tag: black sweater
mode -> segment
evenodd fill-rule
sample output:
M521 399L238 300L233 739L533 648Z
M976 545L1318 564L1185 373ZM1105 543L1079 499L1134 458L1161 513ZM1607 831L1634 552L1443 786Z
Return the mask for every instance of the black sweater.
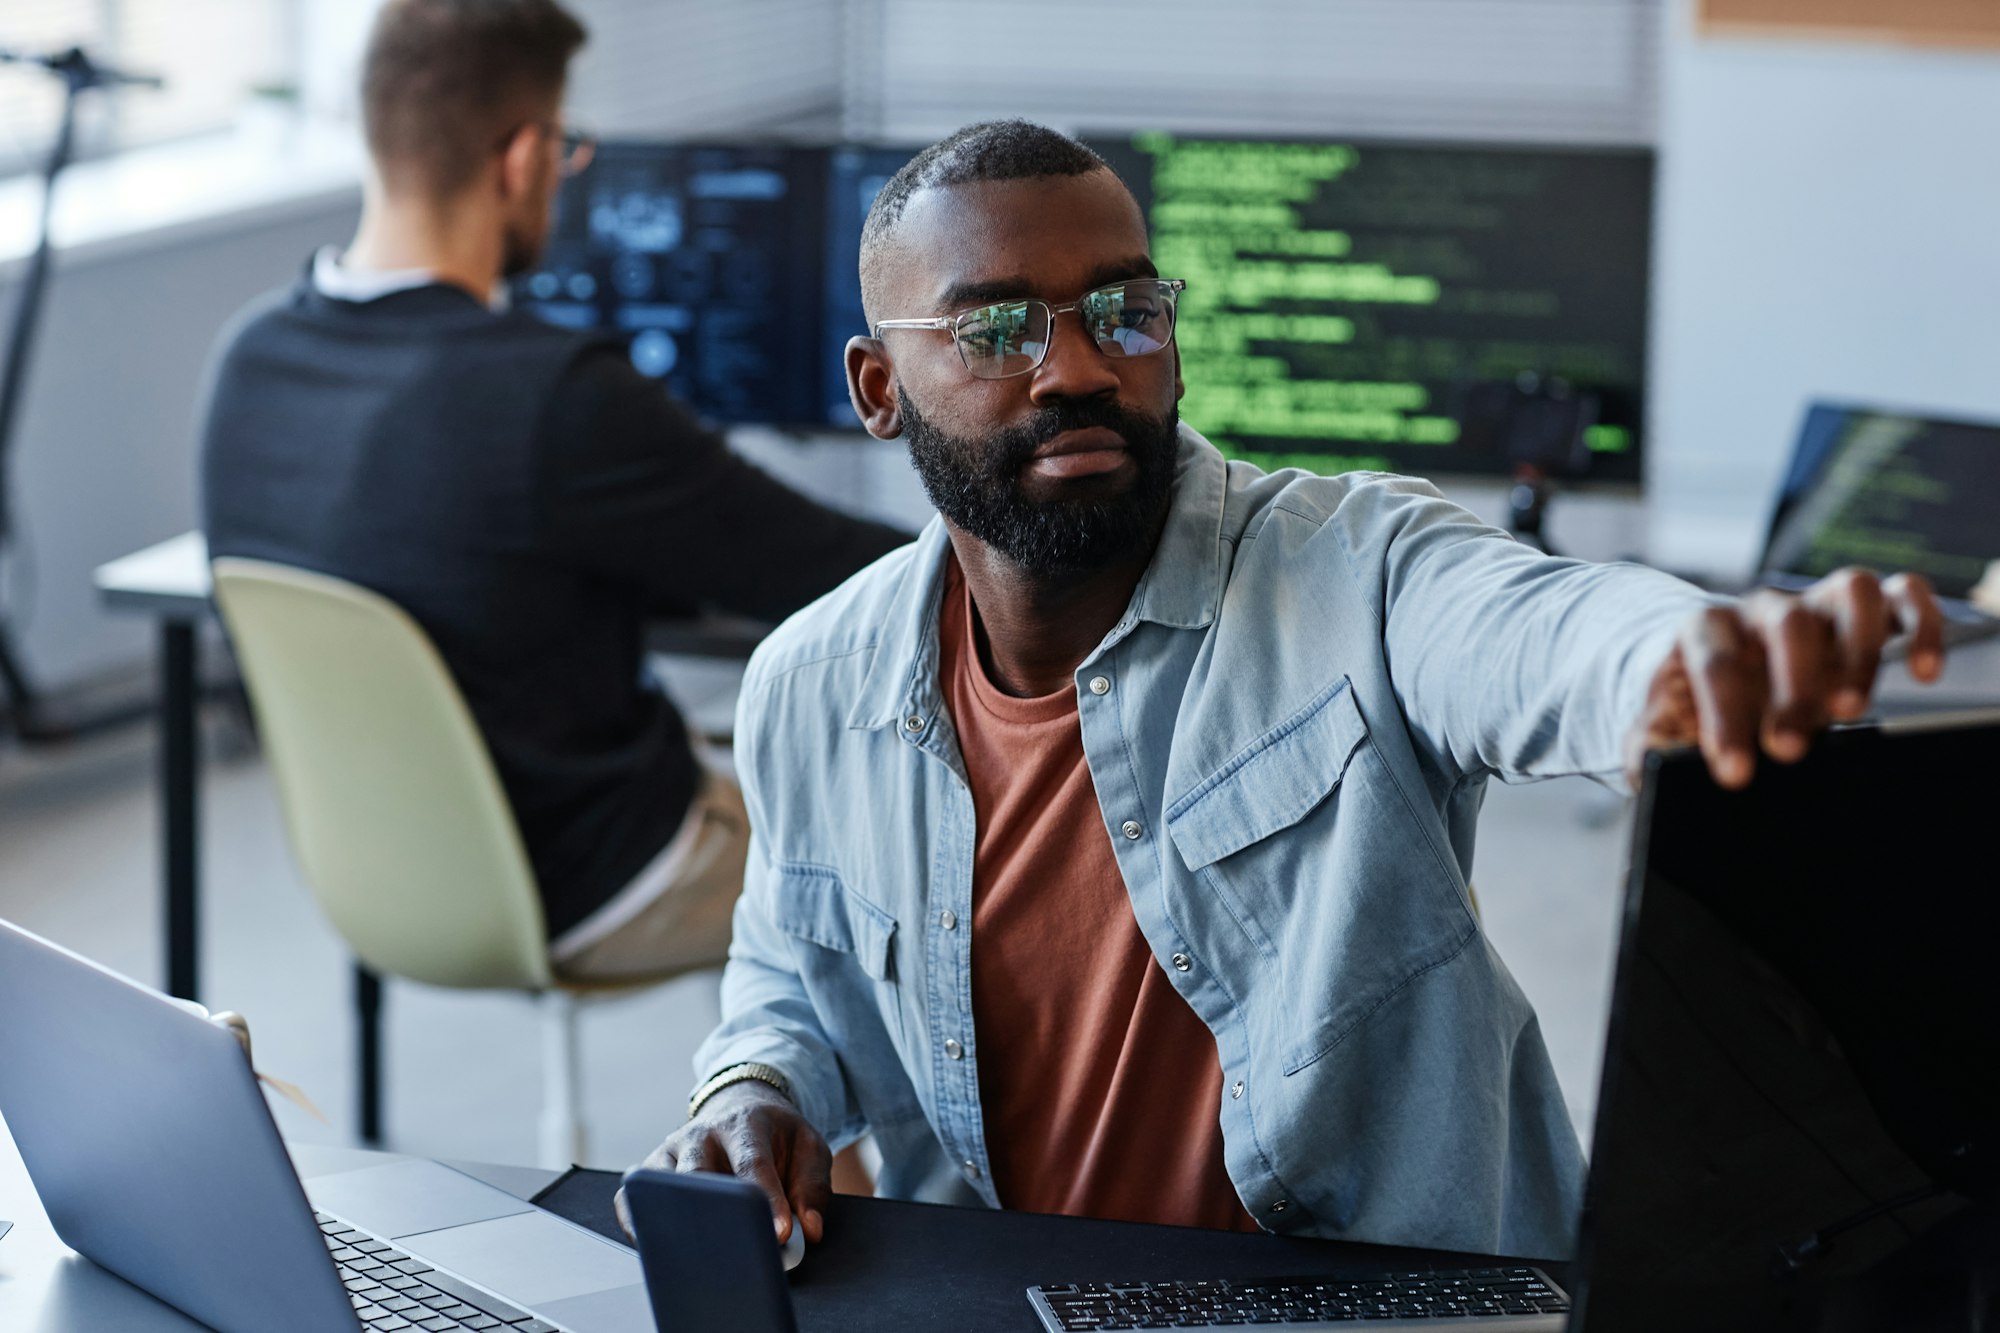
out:
M458 288L435 284L356 304L319 295L308 280L251 308L223 340L201 444L204 518L211 554L256 557L325 572L380 592L410 613L434 640L480 725L515 813L542 890L551 938L586 918L666 844L686 814L700 778L682 719L643 673L643 622L710 608L772 620L787 615L908 537L814 504L738 458L603 338L548 327L525 313L494 313Z

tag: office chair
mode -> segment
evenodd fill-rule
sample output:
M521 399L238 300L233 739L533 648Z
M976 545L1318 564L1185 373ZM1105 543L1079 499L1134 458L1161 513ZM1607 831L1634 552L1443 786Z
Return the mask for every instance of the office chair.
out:
M443 987L516 989L532 993L540 1009L544 1082L538 1153L543 1165L560 1169L584 1157L584 1130L578 1112L575 1006L582 994L615 988L565 986L552 974L540 897L526 852L485 743L449 671L422 629L392 601L336 578L259 560L223 557L213 562L215 594L233 642L281 798L294 853L317 902L354 952L362 1139L377 1144L381 1133L380 977L387 975Z

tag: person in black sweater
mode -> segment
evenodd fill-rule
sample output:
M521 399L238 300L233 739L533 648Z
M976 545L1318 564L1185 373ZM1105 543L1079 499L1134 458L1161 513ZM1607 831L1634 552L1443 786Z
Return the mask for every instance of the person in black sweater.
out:
M709 607L772 620L790 613L907 539L907 534L818 506L738 458L604 337L553 328L504 306L504 279L532 266L547 236L557 181L588 149L561 132L560 109L569 59L585 38L581 25L553 0L389 0L374 25L363 71L363 110L372 164L359 231L344 253L322 250L297 283L248 309L222 340L201 438L204 523L212 556L252 556L328 573L382 593L416 618L448 664L487 742L534 865L558 975L586 981L657 975L722 961L748 840L740 796L724 771L699 759L684 722L644 669L644 622Z

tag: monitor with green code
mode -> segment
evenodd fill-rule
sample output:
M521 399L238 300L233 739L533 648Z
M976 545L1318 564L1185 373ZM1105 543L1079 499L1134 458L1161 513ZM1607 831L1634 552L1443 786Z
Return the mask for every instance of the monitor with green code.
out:
M1177 330L1187 387L1181 415L1229 454L1269 468L1300 466L1316 471L1383 470L1422 475L1515 475L1528 466L1551 475L1635 485L1641 480L1654 158L1649 151L1628 148L1449 145L1339 140L1186 137L1160 132L1086 139L1128 182L1145 212L1160 273L1188 281Z

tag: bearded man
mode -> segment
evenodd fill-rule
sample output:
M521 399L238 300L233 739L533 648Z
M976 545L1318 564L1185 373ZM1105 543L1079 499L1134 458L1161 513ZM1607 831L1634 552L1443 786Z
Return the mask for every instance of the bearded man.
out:
M1084 147L1039 126L972 125L920 154L882 192L865 227L861 264L871 333L847 345L850 396L873 436L904 439L940 516L918 539L787 622L753 659L739 712L738 759L754 834L717 1029L700 1052L690 1119L649 1159L656 1167L733 1172L767 1192L780 1237L823 1230L828 1144L875 1135L884 1194L1022 1209L1509 1254L1566 1254L1577 1219L1584 1162L1532 1010L1492 947L1468 898L1476 815L1488 779L1588 774L1619 782L1649 745L1698 741L1722 783L1746 783L1759 754L1794 761L1824 722L1865 709L1885 637L1907 629L1920 678L1941 670L1940 620L1920 580L1845 572L1804 595L1719 603L1657 571L1548 558L1400 476L1263 474L1178 425L1173 276L1155 271L1140 210L1121 181Z

